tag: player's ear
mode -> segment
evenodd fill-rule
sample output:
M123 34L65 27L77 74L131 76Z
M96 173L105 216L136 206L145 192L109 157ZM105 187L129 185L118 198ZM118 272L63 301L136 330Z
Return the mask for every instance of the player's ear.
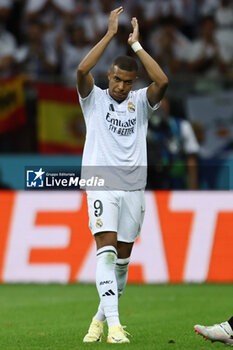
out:
M111 74L110 69L107 74L108 78L108 80L110 80L110 76Z

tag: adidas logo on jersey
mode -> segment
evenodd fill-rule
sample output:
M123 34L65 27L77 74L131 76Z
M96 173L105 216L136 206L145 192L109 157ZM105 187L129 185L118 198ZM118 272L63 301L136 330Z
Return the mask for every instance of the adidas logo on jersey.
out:
M108 296L115 295L115 293L110 289L101 296L105 297L103 296Z

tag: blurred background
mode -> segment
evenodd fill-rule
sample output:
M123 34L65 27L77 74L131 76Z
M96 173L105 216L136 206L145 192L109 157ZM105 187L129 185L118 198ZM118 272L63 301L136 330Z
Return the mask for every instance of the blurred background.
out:
M98 40L103 36L106 31L110 11L121 5L125 8L119 19L119 30L93 71L96 84L104 88L108 87L107 72L113 59L119 55L135 55L127 44L128 35L131 31L130 21L133 15L138 18L142 45L159 63L169 77L169 87L161 108L155 112L149 122L148 141L148 189L232 189L233 153L233 1L228 0L73 0L0 0L0 173L1 189L24 189L24 167L29 165L80 165L85 135L85 127L76 92L76 72L78 64ZM144 69L140 64L139 77L135 89L147 86L150 82Z

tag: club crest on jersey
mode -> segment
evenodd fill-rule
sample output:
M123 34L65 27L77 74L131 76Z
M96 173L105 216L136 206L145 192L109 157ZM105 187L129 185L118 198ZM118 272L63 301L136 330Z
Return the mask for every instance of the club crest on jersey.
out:
M101 219L99 217L96 221L96 226L97 228L101 228L103 225L103 223Z
M132 113L135 112L135 104L134 106L133 102L128 102L128 111Z

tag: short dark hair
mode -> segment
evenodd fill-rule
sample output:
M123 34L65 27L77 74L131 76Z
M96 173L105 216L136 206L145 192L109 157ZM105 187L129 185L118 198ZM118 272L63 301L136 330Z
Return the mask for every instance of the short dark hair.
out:
M130 71L138 71L138 65L136 61L133 57L129 56L118 56L113 62L111 66L111 67L116 66L123 70Z

